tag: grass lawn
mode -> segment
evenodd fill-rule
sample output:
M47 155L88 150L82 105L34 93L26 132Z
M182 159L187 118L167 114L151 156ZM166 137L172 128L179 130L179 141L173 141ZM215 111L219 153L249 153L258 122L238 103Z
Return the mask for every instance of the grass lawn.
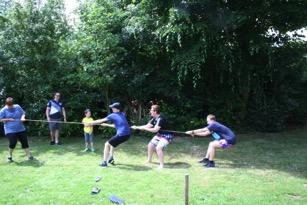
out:
M216 155L216 168L205 169L196 161L202 158L207 146L209 139L176 138L166 150L166 169L157 171L157 159L155 155L153 167L146 167L143 163L146 159L146 146L150 138L133 135L131 139L116 150L115 160L118 165L105 168L98 167L101 159L102 146L106 139L101 136L95 136L96 153L82 153L83 147L83 139L82 135L63 139L63 146L49 146L49 137L30 137L30 144L35 161L26 161L24 153L18 144L13 157L15 162L10 164L6 162L8 141L2 136L0 140L0 204L33 204L76 204L80 205L99 204L111 204L108 199L109 195L113 194L125 200L126 204L143 205L177 205L184 204L184 174L190 174L190 205L217 204L249 204L253 205L272 204L307 204L307 129L299 129L286 132L270 134L256 133L238 135L238 145L228 150L219 150ZM93 186L101 187L101 193L91 196L90 192ZM101 181L95 182L95 176L102 176Z

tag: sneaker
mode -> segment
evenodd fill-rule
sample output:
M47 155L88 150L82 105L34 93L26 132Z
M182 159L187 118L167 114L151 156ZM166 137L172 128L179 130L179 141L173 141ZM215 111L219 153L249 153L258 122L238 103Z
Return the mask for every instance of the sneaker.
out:
M50 145L55 145L55 141L50 141Z
M99 182L102 178L101 176L97 176L95 179L95 182Z
M110 158L109 156L108 163L114 165L115 163L113 156L111 156Z
M86 148L81 152L85 152L90 151L88 150L90 149Z
M55 145L62 145L62 142L58 141L60 142L55 143Z
M102 167L107 167L107 165L108 167L107 162L104 161L100 164L98 165Z
M7 162L11 163L14 162L12 158L13 157L8 157L7 160Z
M203 158L203 159L198 161L198 163L206 163L210 160L207 158Z
M30 161L35 159L33 158L35 157L31 156L27 158L29 159L27 160L31 160Z
M91 194L98 194L99 193L101 189L97 187L93 187L91 191Z
M91 148L91 152L95 152L95 149L93 148Z
M207 168L211 168L215 167L215 162L214 161L210 161L205 165L203 166Z

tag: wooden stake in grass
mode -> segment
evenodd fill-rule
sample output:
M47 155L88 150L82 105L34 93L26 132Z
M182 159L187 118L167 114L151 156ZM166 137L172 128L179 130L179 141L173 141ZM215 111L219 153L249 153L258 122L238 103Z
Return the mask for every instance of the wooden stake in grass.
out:
M185 176L184 191L184 199L185 203L183 204L188 205L189 203L189 176L187 173Z

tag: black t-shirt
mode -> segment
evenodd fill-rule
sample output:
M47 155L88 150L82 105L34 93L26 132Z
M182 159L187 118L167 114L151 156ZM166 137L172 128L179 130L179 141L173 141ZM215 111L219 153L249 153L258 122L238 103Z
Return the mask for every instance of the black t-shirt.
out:
M171 134L168 132L162 130L167 130L168 128L169 130L168 125L167 121L165 117L161 115L157 116L159 117L153 118L148 122L153 125L153 127L157 125L161 128L160 129L158 132L160 134Z

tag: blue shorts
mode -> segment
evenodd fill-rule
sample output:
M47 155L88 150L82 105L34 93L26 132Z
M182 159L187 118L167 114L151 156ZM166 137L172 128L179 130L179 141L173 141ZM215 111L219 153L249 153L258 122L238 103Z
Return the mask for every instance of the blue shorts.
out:
M222 139L220 140L219 141L219 145L221 148L226 149L231 147L234 146L226 141L228 140Z
M93 134L91 133L84 133L85 142L93 142Z

